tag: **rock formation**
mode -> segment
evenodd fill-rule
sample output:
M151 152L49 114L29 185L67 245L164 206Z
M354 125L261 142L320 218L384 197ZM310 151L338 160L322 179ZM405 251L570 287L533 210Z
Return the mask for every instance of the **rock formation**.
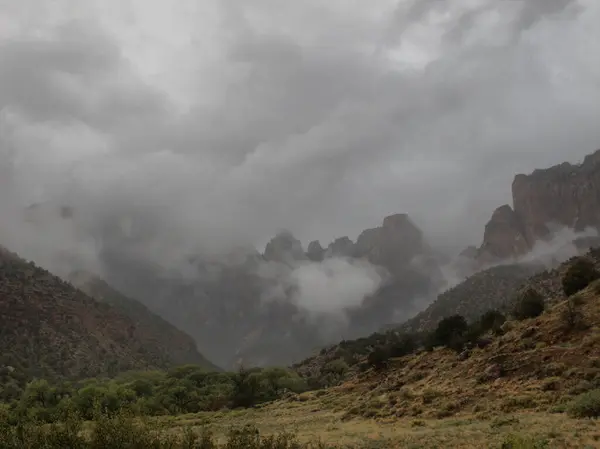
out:
M492 262L496 260L501 260L525 253L531 248L525 236L520 218L512 208L508 205L503 205L495 210L490 220L485 227L483 243L479 251L478 256L482 262Z
M354 256L355 248L354 244L350 238L346 236L339 238L335 239L328 247L325 253L325 258L336 257L350 257Z
M283 231L279 233L266 245L264 255L266 260L278 262L290 263L296 260L301 260L306 259L305 253L304 253L301 242L294 237L290 231Z
M575 165L566 162L547 169L537 170L528 175L520 174L515 177L512 186L513 207L506 205L496 209L486 227L483 243L478 252L478 259L484 263L494 259L504 259L521 255L532 249L536 242L550 237L555 230L566 227L579 231L589 228L600 229L600 149L585 158L581 164Z
M319 241L311 241L308 246L306 255L310 261L318 262L323 260L325 251L321 245Z
M428 252L421 230L411 221L407 214L395 214L385 218L381 227L365 230L359 236L356 244L355 253L357 257L366 257L372 264L384 266L393 272L400 270L408 265L415 256Z

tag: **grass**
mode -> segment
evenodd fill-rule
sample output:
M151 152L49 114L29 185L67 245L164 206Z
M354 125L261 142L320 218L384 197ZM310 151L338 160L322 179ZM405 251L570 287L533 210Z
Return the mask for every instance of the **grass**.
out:
M263 435L273 435L283 432L293 432L301 443L317 442L336 447L381 448L461 448L470 449L493 448L588 448L600 447L600 421L573 419L561 414L534 412L476 414L464 415L460 417L420 419L408 418L366 418L362 416L348 417L345 412L328 409L316 396L307 401L292 403L277 402L258 409L218 413L203 413L162 420L162 424L172 432L180 433L187 429L210 429L218 442L225 443L231 428L235 426L254 425Z

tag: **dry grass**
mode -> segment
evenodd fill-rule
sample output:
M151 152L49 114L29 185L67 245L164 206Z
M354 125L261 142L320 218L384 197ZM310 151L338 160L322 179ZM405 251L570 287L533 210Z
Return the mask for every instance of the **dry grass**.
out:
M174 431L182 431L185 427L208 428L223 441L231 428L250 424L255 426L264 434L275 434L286 431L296 433L300 441L307 442L321 441L325 443L370 448L468 448L474 449L498 448L512 435L523 435L539 442L548 441L548 448L600 448L600 423L596 420L572 420L561 414L537 413L493 414L476 414L459 418L433 419L370 419L362 417L347 418L344 412L337 412L324 408L318 397L302 403L276 403L257 410L211 414L192 415L168 420L163 423Z

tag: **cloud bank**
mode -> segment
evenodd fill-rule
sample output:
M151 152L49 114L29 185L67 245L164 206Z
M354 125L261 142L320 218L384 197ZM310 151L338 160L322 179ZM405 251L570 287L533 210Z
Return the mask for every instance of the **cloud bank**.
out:
M287 228L304 241L357 234L395 211L410 214L435 246L454 250L480 241L484 224L495 205L505 203L513 174L568 160L575 161L600 146L600 64L589 55L600 54L600 4L594 0L473 0L282 2L272 0L180 2L125 0L91 1L0 0L0 239L27 258L54 260L47 254L70 247L93 266L94 252L109 240L126 252L166 265L175 264L197 251L213 251L249 244L261 247L278 229ZM51 223L43 231L23 233L18 211L37 201L71 205L76 211L71 230ZM324 288L345 288L321 273L303 289L310 296ZM296 274L300 283L312 274L308 266Z

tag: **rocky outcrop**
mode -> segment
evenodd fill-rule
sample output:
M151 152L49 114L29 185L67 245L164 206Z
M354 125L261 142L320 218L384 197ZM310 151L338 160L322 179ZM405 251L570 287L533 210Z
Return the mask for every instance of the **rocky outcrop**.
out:
M322 261L324 257L325 250L321 245L319 241L311 241L308 246L306 255L309 260L316 262Z
M335 239L328 247L325 253L325 258L336 257L350 257L354 256L355 249L355 245L349 237L345 236L340 238Z
M482 262L492 262L496 260L501 260L525 253L531 248L524 234L523 228L519 217L513 209L508 205L503 205L495 210L490 221L486 224L483 243L479 251L478 256Z
M584 158L583 164L577 165L566 163L544 170L537 170L528 176L520 174L515 177L512 187L514 208L523 224L526 239L531 243L551 232L552 225L582 230L588 227L600 228L600 150Z
M600 229L600 149L584 159L580 165L565 163L547 169L537 170L528 175L520 174L515 177L512 186L513 208L507 205L497 208L486 227L483 243L478 253L478 259L484 263L492 259L504 259L524 254L532 248L537 241L550 238L556 230L567 227L579 231L589 228Z
M427 253L428 249L425 244L421 230L411 221L407 214L395 214L385 218L381 227L366 230L361 233L357 241L355 251L357 257L365 257L373 264L383 266L394 272L406 267L416 255Z
M266 245L264 255L265 259L271 261L287 263L290 263L294 261L307 259L303 250L301 242L293 236L291 232L287 231L283 231L279 233Z

